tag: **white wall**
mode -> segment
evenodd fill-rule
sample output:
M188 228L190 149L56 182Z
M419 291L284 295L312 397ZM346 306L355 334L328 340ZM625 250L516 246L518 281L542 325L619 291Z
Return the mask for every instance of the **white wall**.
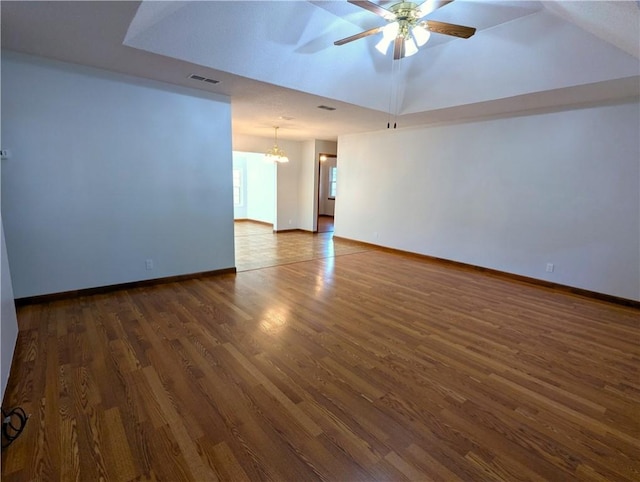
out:
M249 156L247 162L247 218L273 224L275 215L275 178L276 166L271 162L265 162L263 154L259 154L252 153L253 155Z
M239 170L241 177L241 187L240 191L241 203L240 205L234 205L234 219L247 219L247 199L246 184L247 173L246 158L244 153L234 151L232 154L232 162L233 170Z
M301 164L299 174L300 177L298 186L299 192L299 207L300 229L313 232L317 230L318 183L318 172L317 141L313 140L309 140L304 143L303 150L303 161Z
M2 398L3 400L10 372L15 347L18 335L18 329L11 278L6 249L4 233L2 226L2 221L0 216L0 225L1 247L0 255L1 261L0 295L1 301L0 323L1 375Z
M339 139L340 176L336 209L335 235L508 272L629 299L640 300L640 150L638 139L640 110L638 102L551 113L426 128L377 132L344 136ZM546 263L554 263L555 269L551 274L545 271Z
M234 165L243 168L244 183L243 184L245 196L244 199L244 217L236 216L237 219L244 218L273 224L275 215L275 175L276 167L273 162L266 161L263 153L240 152L234 151Z
M13 156L2 163L2 214L16 298L234 267L230 101L227 97L119 75L98 70L2 52L2 140ZM146 269L146 259L153 259L153 270Z
M279 162L276 166L276 218L274 224L274 231L281 231L300 228L298 185L299 185L300 165L302 161L301 150L301 145L298 143L298 148L294 154L290 149L286 151L288 155L290 162L283 164Z
M276 181L275 187L276 197L275 218L273 222L274 230L279 231L300 228L299 207L299 183L300 167L304 160L303 149L304 142L294 141L278 138L278 144L286 153L289 159L289 163L275 163ZM233 135L233 150L258 153L264 153L273 146L273 138L267 138L243 135Z

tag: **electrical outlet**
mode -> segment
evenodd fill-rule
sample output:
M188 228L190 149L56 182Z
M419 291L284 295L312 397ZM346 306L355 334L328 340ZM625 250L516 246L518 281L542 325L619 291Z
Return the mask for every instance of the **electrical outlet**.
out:
M546 272L548 272L550 273L554 271L554 264L552 263L547 263L546 266Z
M9 150L7 149L0 149L0 159L4 160L9 159L10 155L11 155Z
M148 270L152 270L154 266L153 260L151 259L146 259L145 263L147 271Z

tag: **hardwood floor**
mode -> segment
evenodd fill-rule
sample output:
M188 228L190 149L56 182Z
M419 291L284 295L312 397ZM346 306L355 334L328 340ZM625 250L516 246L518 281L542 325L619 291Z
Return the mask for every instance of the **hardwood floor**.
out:
M23 433L2 455L2 480L273 480L277 481L432 480L640 480L640 311L473 271L387 252L372 250L214 277L21 307L18 313L20 329L17 353L4 407L22 405L31 416Z
M317 227L318 233L334 232L334 217L326 215L320 215L318 218Z
M235 241L236 267L237 271L243 271L309 260L336 256L369 250L371 247L346 240L334 240L332 230L323 232L315 233L300 231L293 231L274 233L272 225L249 221L235 222ZM327 221L323 226L329 225Z

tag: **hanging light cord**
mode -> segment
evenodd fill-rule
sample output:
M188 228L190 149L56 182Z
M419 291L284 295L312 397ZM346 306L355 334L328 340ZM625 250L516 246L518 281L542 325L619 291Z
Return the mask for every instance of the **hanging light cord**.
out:
M397 126L397 119L399 114L400 106L402 100L404 95L404 86L405 82L401 82L402 78L401 70L403 63L403 59L399 59L396 63L397 63L397 67L395 72L396 80L395 104L394 115L394 124L393 126L395 130ZM400 89L402 85L402 90Z
M19 437L23 430L29 417L22 408L17 407L7 412L2 408L2 449L8 447L13 441Z
M390 56L391 60L390 88L389 91L388 115L387 130L391 125L392 109L394 93L394 86L395 80L394 75L395 67L395 63L392 56Z
M400 108L400 84L402 77L400 74L400 70L402 59L398 59L392 64L395 65L395 70L393 74L396 79L394 83L396 84L396 89L394 98L393 119L393 128L398 127L398 111Z
M393 56L390 56L391 60L391 77L389 97L389 115L387 127L388 129L391 128L392 121L393 119L393 128L397 127L396 126L397 108L397 96L398 74L399 60L397 61L393 59Z
M399 99L400 97L399 82L401 63L402 59L395 60L391 57L392 66L391 73L391 83L389 97L389 112L387 128L391 128L391 123L393 119L393 128L397 129L397 120L399 108Z

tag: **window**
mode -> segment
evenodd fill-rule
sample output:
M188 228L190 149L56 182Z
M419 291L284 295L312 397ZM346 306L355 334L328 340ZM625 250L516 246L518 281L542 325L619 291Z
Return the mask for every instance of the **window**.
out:
M337 167L331 167L329 170L329 199L335 199L336 195L336 185L337 171Z
M237 169L233 169L233 202L234 206L242 206L242 174L241 170Z

